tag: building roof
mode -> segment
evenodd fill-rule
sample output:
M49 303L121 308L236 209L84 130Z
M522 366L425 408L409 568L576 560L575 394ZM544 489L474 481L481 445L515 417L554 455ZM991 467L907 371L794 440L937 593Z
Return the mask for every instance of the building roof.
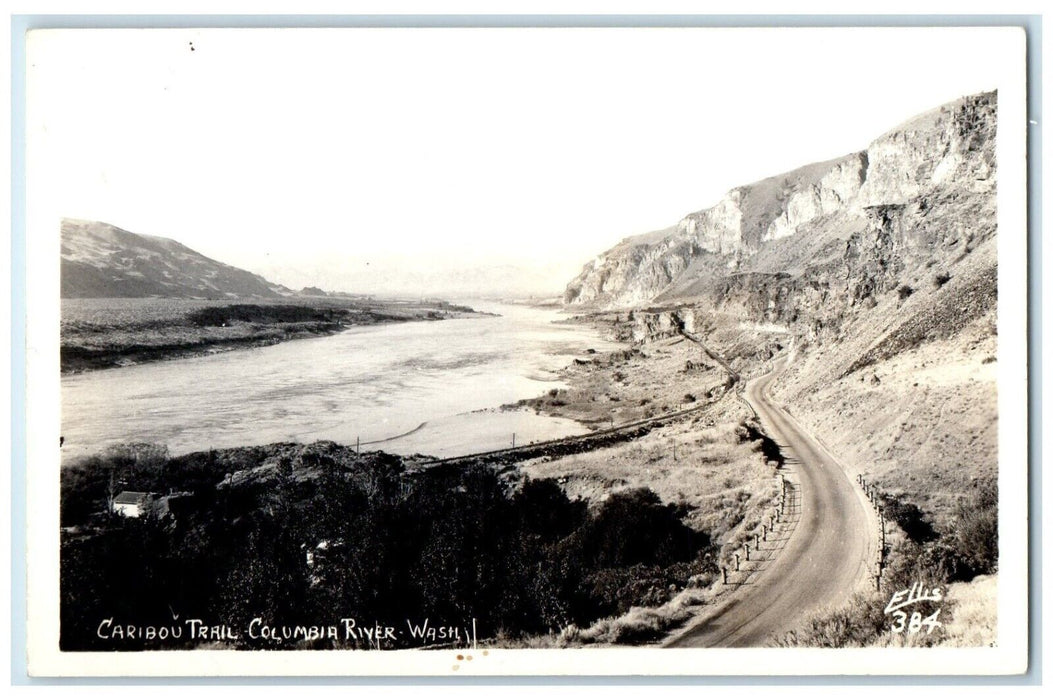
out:
M139 505L150 498L151 494L147 492L123 491L115 497L113 501L115 505Z

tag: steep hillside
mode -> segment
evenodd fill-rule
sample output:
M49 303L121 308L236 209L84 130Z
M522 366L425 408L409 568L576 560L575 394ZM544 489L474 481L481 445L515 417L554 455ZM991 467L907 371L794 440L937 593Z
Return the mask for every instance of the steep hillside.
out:
M635 338L659 337L679 325L696 333L744 374L761 373L772 356L789 351L791 359L772 392L843 461L886 493L917 506L938 531L953 532L963 504L991 485L997 474L997 343L996 94L986 93L963 98L916 117L874 140L863 152L734 189L715 207L687 216L675 228L624 241L589 264L567 287L565 302L579 307L630 308Z
M771 393L805 429L878 492L891 523L891 570L951 585L962 610L950 613L948 644L992 645L997 614L990 575L998 572L998 364L996 166L997 104L994 92L966 97L921 115L879 137L863 152L734 189L713 208L688 215L674 228L627 240L593 260L566 289L565 303L586 308L633 309L617 316L632 324L626 334L651 346L683 330L692 332L743 376L767 372L775 355L788 357ZM880 611L888 598L885 592L803 628L803 646L818 644L808 629L841 635L859 627L868 607ZM881 615L875 636L856 643L883 643ZM974 634L963 634L963 623L982 621Z
M675 227L625 240L587 264L580 275L568 284L564 297L565 303L607 308L629 308L653 301L686 301L720 289L722 282L743 273L794 274L834 261L840 254L858 256L861 248L886 246L890 250L874 252L877 261L885 252L908 258L940 258L973 248L993 232L993 218L977 221L979 230L929 231L920 235L909 229L914 221L941 216L940 207L984 206L980 201L988 194L993 214L994 168L995 94L989 93L961 99L911 120L873 141L865 151L830 161L809 165L788 173L733 189L712 208L686 215ZM899 236L906 249L893 251L891 237ZM933 248L944 245L957 247L954 252Z
M145 297L153 296L212 299L239 298L275 298L288 295L290 291L257 275L210 259L171 239L135 234L105 223L65 219L61 227L61 294L62 298Z

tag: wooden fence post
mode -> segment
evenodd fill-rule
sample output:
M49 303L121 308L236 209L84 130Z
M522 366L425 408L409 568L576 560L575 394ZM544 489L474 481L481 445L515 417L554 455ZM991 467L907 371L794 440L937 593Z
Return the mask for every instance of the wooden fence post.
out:
M883 515L881 518L881 538L880 561L880 567L883 568L884 566L884 560L886 548L886 534L885 521Z

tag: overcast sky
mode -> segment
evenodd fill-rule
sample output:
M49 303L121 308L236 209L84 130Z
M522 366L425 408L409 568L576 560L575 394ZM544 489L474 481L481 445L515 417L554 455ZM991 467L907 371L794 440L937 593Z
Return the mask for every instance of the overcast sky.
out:
M977 30L435 29L337 30L70 30L29 36L27 192L32 221L54 221L63 216L104 221L135 232L171 237L210 257L251 270L295 289L309 284L349 292L466 295L483 293L558 294L585 262L625 237L673 225L683 215L712 205L731 187L857 150L901 121L963 95L997 88L1006 64L991 59L991 41Z

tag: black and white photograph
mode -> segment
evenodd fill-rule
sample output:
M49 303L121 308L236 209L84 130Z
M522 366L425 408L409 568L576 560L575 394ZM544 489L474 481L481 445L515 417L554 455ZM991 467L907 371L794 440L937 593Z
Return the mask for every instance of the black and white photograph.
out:
M1020 28L348 27L342 28L40 29L27 35L26 114L29 672L44 675L338 675L1022 673L1027 664L1026 41Z

